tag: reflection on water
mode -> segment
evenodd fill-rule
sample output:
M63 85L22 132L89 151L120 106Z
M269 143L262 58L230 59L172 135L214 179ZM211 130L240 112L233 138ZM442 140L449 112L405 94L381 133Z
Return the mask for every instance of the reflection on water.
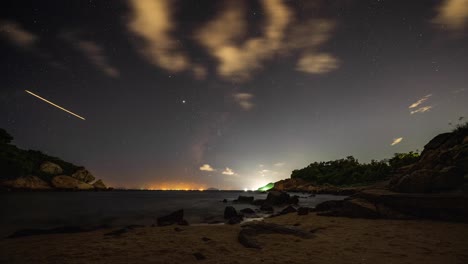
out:
M257 199L265 199L267 194L263 193L243 192L231 192L217 191L213 192L159 191L113 191L111 192L24 192L0 193L0 200L2 201L0 223L0 236L5 236L16 230L24 228L47 228L66 225L94 225L107 224L115 226L130 224L142 224L149 225L153 223L156 218L179 209L184 209L186 219L190 223L202 223L209 219L219 219L223 214L225 206L232 205L238 210L249 207L256 208L255 206L244 204L222 203L223 198L231 201L242 195L253 196ZM312 198L307 195L297 194L301 197L299 205L303 206L312 207L321 202L328 200L342 199L346 196L318 195Z

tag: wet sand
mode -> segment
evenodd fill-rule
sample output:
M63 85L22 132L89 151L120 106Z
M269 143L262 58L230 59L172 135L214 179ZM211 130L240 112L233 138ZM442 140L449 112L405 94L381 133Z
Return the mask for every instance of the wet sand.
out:
M293 214L268 219L264 221L287 225L294 225L305 230L315 230L313 238L304 239L289 235L273 234L260 235L256 237L263 249L247 249L239 243L237 237L241 227L236 225L144 227L131 230L119 236L105 236L104 234L116 229L100 230L86 233L45 235L0 240L0 263L178 263L353 263L445 263L468 263L468 224L414 220L377 220L325 217L312 214L301 216Z

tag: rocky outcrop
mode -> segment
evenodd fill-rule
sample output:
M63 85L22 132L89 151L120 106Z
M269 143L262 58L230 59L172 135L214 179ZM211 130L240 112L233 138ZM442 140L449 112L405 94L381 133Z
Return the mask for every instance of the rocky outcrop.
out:
M94 189L93 185L80 181L72 177L64 175L59 175L61 176L55 176L52 180L51 182L52 186L58 189L77 190L89 190Z
M63 169L58 165L54 163L48 161L43 163L40 166L40 171L46 174L53 175L58 175L63 173Z
M101 179L98 180L92 184L94 188L99 190L103 190L107 189L107 187Z
M464 194L445 193L431 194L420 193L416 194L390 192L392 191L381 189L367 190L361 192L346 200L334 202L330 201L317 205L315 209L319 215L334 216L341 216L357 218L374 218L397 219L422 218L441 220L468 222L468 195Z
M160 226L166 226L175 224L184 225L188 225L187 221L185 220L184 219L184 210L182 209L179 210L174 212L168 215L160 217L157 218L157 225Z
M95 177L86 169L83 168L79 169L74 173L70 176L78 180L86 183L90 183L95 180Z
M280 191L270 191L267 196L265 203L269 205L276 206L286 204L288 204L290 200L290 196L288 193Z
M227 206L225 209L224 214L224 219L227 219L227 223L230 224L237 224L243 221L243 215L238 213L235 208L231 206Z
M51 189L51 186L46 182L36 176L24 176L15 179L9 180L4 181L0 182L0 186L8 188L17 189L39 190L44 190Z
M468 137L468 129L463 129L448 133L440 134L432 139L424 148L419 161L409 166L401 168L393 177L390 182L390 189L397 192L410 193L430 193L450 191L461 188L464 182L464 175L468 175L468 140L464 140Z

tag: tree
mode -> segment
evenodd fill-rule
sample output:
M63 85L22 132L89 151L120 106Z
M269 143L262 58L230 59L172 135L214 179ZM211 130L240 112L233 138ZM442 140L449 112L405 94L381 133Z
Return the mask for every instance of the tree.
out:
M7 131L1 128L0 129L0 144L7 144L12 143L10 142L14 139L9 133L8 135Z
M402 167L410 165L418 161L420 157L420 153L411 151L407 153L395 153L393 157L389 160L389 163L393 170L395 170Z

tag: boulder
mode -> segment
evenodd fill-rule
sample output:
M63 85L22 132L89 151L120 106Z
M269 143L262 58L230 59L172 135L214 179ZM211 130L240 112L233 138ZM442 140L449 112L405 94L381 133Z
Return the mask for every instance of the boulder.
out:
M454 166L450 166L442 169L435 174L432 180L432 184L431 189L437 191L454 189L462 185L464 180L464 173L462 169L458 167Z
M227 221L227 225L228 224L232 225L241 223L243 219L243 216L242 215L239 215L229 218L229 220Z
M314 209L314 211L322 212L323 211L328 211L333 210L337 208L341 208L343 206L344 200L328 200L330 201L325 201L316 205Z
M265 204L263 204L260 208L260 210L265 212L268 213L273 213L274 211L273 207L269 205Z
M63 169L58 165L54 163L50 162L46 161L48 162L43 162L40 166L40 171L46 174L53 175L58 175L63 173Z
M338 216L343 216L353 218L367 218L372 219L379 218L380 216L379 212L374 204L364 199L356 198L357 199L345 200L341 208L337 208L330 211L324 213L320 213L319 215Z
M298 204L299 202L299 196L295 195L291 197L290 198L288 202L290 204Z
M279 205L288 204L290 199L290 195L288 193L280 191L270 191L268 194L266 201L267 204L275 206L275 205Z
M95 189L99 189L104 190L102 189L107 189L107 187L101 179L98 180L91 185L93 185Z
M290 206L287 207L282 210L279 214L282 214L280 215L284 214L293 213L297 212L296 208L294 208L294 207L290 205Z
M90 183L95 180L95 177L87 170L83 168L80 168L82 169L78 169L75 173L73 173L71 177L72 177L78 180L86 183Z
M422 193L430 191L432 186L432 179L436 171L425 169L420 169L402 177L400 179L392 188L394 190L398 192L409 193Z
M426 151L440 148L440 147L452 137L452 133L443 133L438 135L431 140L424 146L424 150L421 154L421 155L425 154Z
M37 190L41 190L50 189L51 187L48 183L36 176L23 176L15 179L9 180L8 180L0 182L0 186L1 186L14 189L24 189Z
M59 175L61 176L55 176L52 180L51 182L53 187L57 188L58 189L64 189L83 190L87 190L94 189L93 185L80 181L72 177L64 175Z
M157 218L157 225L160 226L166 226L174 224L188 225L187 221L184 220L184 210L182 209L180 209L168 215L160 217Z
M226 208L225 206L224 214L224 218L227 219L228 219L238 216L238 214L235 208L231 206L227 206Z

